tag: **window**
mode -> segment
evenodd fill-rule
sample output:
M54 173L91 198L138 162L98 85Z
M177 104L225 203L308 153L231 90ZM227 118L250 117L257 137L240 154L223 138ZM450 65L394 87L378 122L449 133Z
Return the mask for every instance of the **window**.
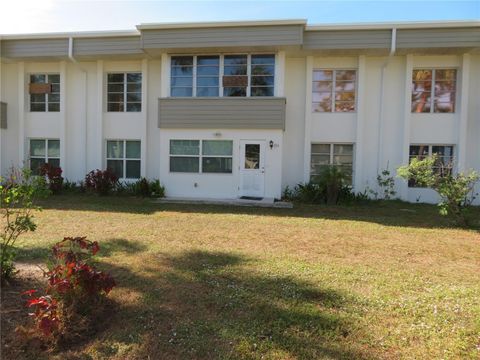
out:
M109 140L107 143L107 168L113 172L118 178L125 179L138 179L141 175L141 142L133 140Z
M412 102L411 113L451 113L455 112L456 89L456 79L457 73L455 69L418 69L413 71L412 80Z
M417 158L421 160L427 157L435 155L437 156L437 160L435 164L434 171L442 175L446 175L451 173L453 168L454 162L454 146L450 145L410 145L409 152L409 156L410 162L413 158ZM420 187L413 180L409 180L408 187Z
M60 112L60 74L30 74L30 84L50 84L50 89L44 93L30 93L30 112Z
M227 97L234 96L244 97L249 96L274 96L275 55L271 54L235 55L181 56L171 56L171 97L212 97L223 96Z
M356 100L356 70L313 70L312 99L312 112L354 112L356 108L355 102Z
M227 140L170 140L170 172L199 173L232 173L233 141Z
M107 76L107 112L141 112L142 103L142 73L109 73Z
M30 169L32 173L38 175L40 167L47 163L51 165L56 167L60 167L60 140L56 139L30 139L29 145L30 163Z
M346 176L346 182L351 185L353 177L353 144L311 144L311 161L310 176L313 178L319 175L324 171L331 166L335 166L342 170L342 171Z
M275 55L251 55L251 96L274 96L274 79Z

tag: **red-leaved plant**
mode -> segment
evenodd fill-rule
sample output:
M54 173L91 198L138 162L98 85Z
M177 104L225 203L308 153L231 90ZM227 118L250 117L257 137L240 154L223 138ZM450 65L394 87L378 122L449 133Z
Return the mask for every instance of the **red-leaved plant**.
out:
M46 296L34 297L35 290L28 291L22 294L29 296L27 306L35 310L30 314L45 337L59 334L68 327L69 320L80 314L84 315L96 310L101 301L112 289L116 284L113 278L109 274L97 270L89 261L99 250L98 242L87 241L86 237L67 237L55 244L52 249L53 258L48 271L44 273L48 280L48 285L45 291Z
M89 190L93 191L101 195L106 195L114 189L118 182L118 178L109 168L103 171L98 169L97 170L93 170L88 173L85 178L85 187Z
M64 178L60 175L62 175L62 171L61 167L54 166L48 163L46 163L40 167L40 175L46 177L48 182L49 188L54 194L59 193L62 189Z

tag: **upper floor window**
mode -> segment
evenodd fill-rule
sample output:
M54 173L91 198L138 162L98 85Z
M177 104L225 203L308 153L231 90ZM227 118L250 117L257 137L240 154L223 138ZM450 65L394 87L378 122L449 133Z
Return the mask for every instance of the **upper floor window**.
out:
M141 172L141 142L134 140L109 140L107 143L107 168L111 170L119 179L136 179L140 178Z
M251 55L241 54L239 55L173 56L171 60L171 97L195 97L238 96L242 97L251 96L274 96L274 88L275 54L257 54Z
M356 70L313 70L312 99L312 112L354 112L356 108Z
M107 76L107 112L140 112L142 105L142 74L137 72L133 72L131 73L109 73Z
M421 160L431 156L436 156L436 162L434 167L434 171L442 175L450 174L453 168L454 162L454 146L450 145L410 145L409 152L409 159L410 161L414 158ZM409 187L417 187L414 180L409 180Z
M30 74L30 80L29 90L30 96L30 112L60 112L60 74Z
M58 167L60 166L60 140L56 139L30 139L29 143L30 165L30 169L33 174L39 174L39 171L42 166L47 163L53 166Z
M457 73L456 69L418 69L413 71L412 80L412 96L411 113L451 113L455 112L456 91L456 81Z
M353 177L353 144L330 144L311 144L311 157L310 176L312 179L322 174L328 167L335 166L343 172L346 178L346 182L351 185Z

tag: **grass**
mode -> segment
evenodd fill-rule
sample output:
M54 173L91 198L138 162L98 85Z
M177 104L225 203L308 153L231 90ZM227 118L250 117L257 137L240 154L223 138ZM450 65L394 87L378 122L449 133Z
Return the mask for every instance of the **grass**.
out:
M74 348L47 354L21 353L24 358L83 359L476 359L480 356L480 235L477 231L449 228L447 220L439 216L434 206L394 202L345 207L298 206L293 209L264 209L215 206L155 204L148 200L128 198L101 198L86 196L57 196L44 203L44 210L36 216L38 230L22 238L19 261L23 263L42 263L47 255L49 246L64 236L84 236L100 242L99 267L112 273L119 285L110 295L119 308L98 335Z

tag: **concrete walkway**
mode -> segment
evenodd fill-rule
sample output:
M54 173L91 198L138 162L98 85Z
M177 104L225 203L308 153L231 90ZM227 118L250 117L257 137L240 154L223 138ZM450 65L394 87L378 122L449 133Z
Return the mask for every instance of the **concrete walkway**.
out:
M153 200L159 203L184 204L193 204L216 205L239 206L261 207L272 208L293 208L293 204L289 202L280 201L276 201L272 198L264 198L261 200L233 199L219 199L203 198L169 197Z

